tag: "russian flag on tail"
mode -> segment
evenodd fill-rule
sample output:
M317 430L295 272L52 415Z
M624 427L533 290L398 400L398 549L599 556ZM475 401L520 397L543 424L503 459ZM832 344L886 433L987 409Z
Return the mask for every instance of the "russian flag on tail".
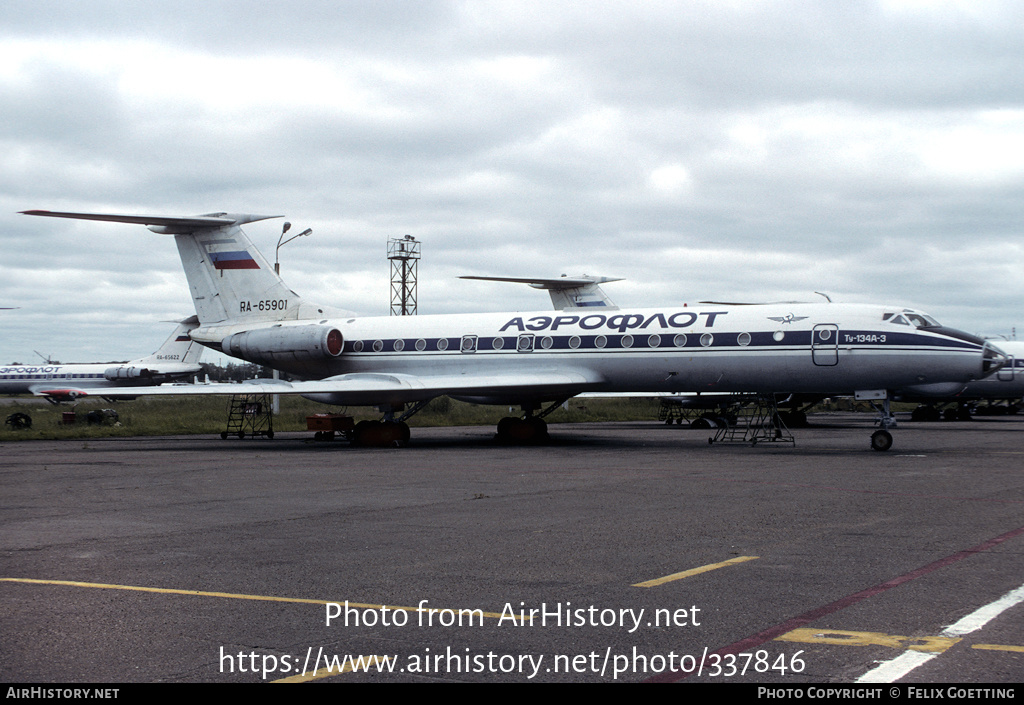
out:
M260 267L248 252L244 251L229 251L225 252L210 252L209 255L214 266L217 270L236 269L259 269Z

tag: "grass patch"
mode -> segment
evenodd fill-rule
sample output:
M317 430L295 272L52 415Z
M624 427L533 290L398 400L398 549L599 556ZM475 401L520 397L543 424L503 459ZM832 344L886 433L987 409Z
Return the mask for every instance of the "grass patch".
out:
M0 405L0 416L4 419L15 413L25 413L32 417L32 428L25 430L13 430L7 424L0 426L0 442L21 440L93 438L127 436L219 434L226 429L230 401L227 396L143 397L133 401L110 402L100 399L87 399L74 404L51 405L26 397L13 397L13 403ZM573 399L544 418L550 424L619 421L658 421L660 401L653 397L640 398ZM521 414L517 407L475 405L441 397L430 402L425 408L408 420L410 427L496 425L502 417ZM313 402L296 395L281 395L280 412L273 420L274 432L307 431L306 417L317 413L348 413L357 422L364 419L378 419L382 416L372 407L336 407ZM89 425L85 417L90 410L109 408L118 411L118 424ZM825 409L874 413L866 404L856 404L848 399L838 399ZM893 403L893 411L911 411L915 405ZM74 411L75 424L64 424L65 415Z
M220 434L227 426L229 397L182 396L178 397L141 397L136 400L113 403L100 399L87 399L74 404L50 405L15 397L14 403L0 405L0 415L4 419L15 413L26 413L32 418L32 428L14 431L7 425L0 426L0 441L89 438L160 435ZM575 422L657 420L659 404L656 398L638 399L600 399L572 400L546 417L550 424ZM411 427L494 425L504 416L520 414L517 407L475 405L442 397L434 400L407 421ZM274 432L307 431L306 417L318 413L348 413L358 421L364 419L379 419L381 415L371 407L334 407L313 402L294 395L282 395L280 399L280 412L273 420ZM85 419L89 411L108 408L117 411L119 421L115 424L89 425ZM74 414L74 424L66 424L70 414Z

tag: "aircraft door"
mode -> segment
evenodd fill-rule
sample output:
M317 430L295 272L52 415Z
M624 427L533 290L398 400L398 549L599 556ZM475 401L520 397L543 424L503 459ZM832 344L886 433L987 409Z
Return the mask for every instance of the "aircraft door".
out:
M838 364L838 343L839 339L838 326L834 324L818 324L812 330L811 350L813 363L820 366L834 366Z

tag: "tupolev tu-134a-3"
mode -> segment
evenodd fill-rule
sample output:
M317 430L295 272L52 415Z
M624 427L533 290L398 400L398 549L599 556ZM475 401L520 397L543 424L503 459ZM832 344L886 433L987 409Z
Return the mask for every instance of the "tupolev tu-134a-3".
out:
M994 373L1005 363L1003 352L981 338L940 325L933 318L900 306L818 303L672 305L639 309L571 308L557 311L362 317L305 300L287 286L243 232L241 225L278 216L217 213L191 217L76 213L31 210L24 214L138 224L175 239L200 323L190 334L193 340L234 357L275 368L306 381L259 380L243 385L251 393L299 394L325 404L377 406L384 419L356 425L356 441L368 445L403 445L411 434L405 421L433 398L444 395L476 403L521 406L524 416L503 418L498 427L499 436L521 439L546 436L545 415L573 396L586 392L707 392L855 394L888 401L889 390L938 385L958 386ZM145 394L238 394L239 385L184 385L147 388ZM871 444L881 451L891 446L887 410Z

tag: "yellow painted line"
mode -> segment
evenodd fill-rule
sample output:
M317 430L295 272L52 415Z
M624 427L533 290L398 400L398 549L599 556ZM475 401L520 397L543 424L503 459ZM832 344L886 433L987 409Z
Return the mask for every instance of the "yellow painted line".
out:
M742 556L719 563L711 564L651 580L632 585L635 587L652 587L678 580L732 565L757 559L757 556Z
M825 629L801 628L790 631L776 638L777 641L862 646L873 645L899 649L932 653L942 653L960 641L960 638L937 636L907 636L891 635L883 633Z
M1024 646L1001 645L989 644L976 644L971 647L975 649L990 650L1017 652L1024 652Z
M281 679L270 681L270 683L298 683L307 682L345 673L354 670L350 664L348 664L340 670L335 670L331 668L320 669L311 674L293 676Z
M872 645L930 653L941 653L960 642L963 638L938 636L901 636L882 633L826 629L800 628L791 631L776 638L777 641L858 646ZM1024 653L1024 646L985 644L977 644L970 647L975 649L1020 652Z
M328 604L345 604L353 608L378 610L379 609L397 610L411 612L442 612L441 608L432 607L428 608L370 604L331 600L296 598L232 593L149 587L56 580L50 580L15 578L0 578L0 582L9 582L93 588L195 596L262 601L327 605ZM501 619L502 613L472 611L473 616L479 614L483 617ZM504 619L516 619L511 616L505 615ZM449 610L459 615L461 610Z

